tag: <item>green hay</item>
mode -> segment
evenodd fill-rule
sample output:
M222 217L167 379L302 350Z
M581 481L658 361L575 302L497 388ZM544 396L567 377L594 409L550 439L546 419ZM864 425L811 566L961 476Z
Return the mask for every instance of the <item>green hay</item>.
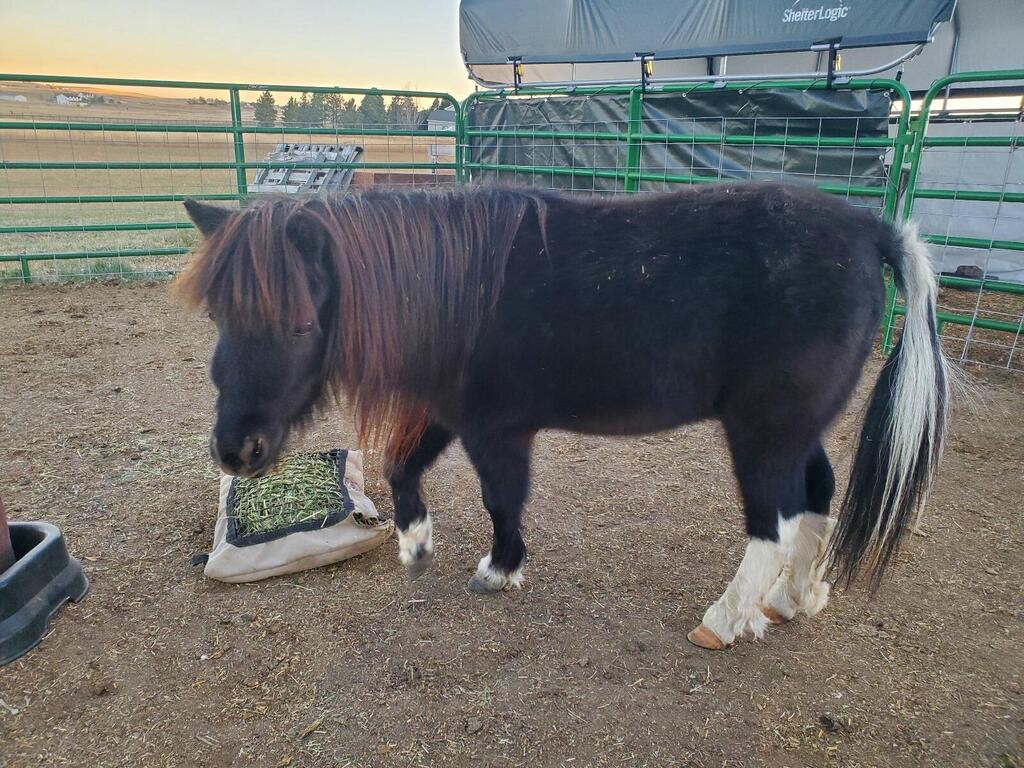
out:
M239 478L235 483L233 512L239 534L244 536L263 533L296 524L317 520L322 522L332 513L343 508L343 500L339 485L338 467L331 457L321 454L297 454L281 461L273 472L257 479Z

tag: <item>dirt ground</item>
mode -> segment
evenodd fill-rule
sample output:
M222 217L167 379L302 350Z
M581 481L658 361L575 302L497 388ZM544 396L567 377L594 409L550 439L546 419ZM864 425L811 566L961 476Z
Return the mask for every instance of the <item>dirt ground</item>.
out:
M213 337L209 322L179 310L163 285L85 285L0 288L0 490L14 519L44 519L60 526L93 583L85 601L62 609L43 644L0 672L0 766L767 766L1020 766L1024 764L1024 500L1024 377L988 371L977 382L979 405L956 413L949 452L923 525L874 600L860 588L836 594L823 615L773 629L766 640L715 654L690 647L684 636L731 577L745 543L728 460L716 426L701 425L649 438L614 440L551 433L540 437L526 531L531 558L525 590L486 598L470 594L464 585L490 538L474 475L460 449L451 450L427 478L427 493L436 515L437 559L431 572L411 585L396 560L396 543L334 567L241 587L207 581L188 559L211 544L217 481L204 449L213 400L205 369ZM830 453L844 479L866 382L830 438ZM341 414L318 422L302 446L351 446L351 423ZM369 495L388 513L390 502L371 455Z

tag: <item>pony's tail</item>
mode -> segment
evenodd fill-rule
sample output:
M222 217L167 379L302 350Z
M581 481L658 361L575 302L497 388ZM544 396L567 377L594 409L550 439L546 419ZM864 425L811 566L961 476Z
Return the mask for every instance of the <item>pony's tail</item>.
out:
M936 334L935 315L937 288L926 246L918 239L915 227L908 226L894 233L890 244L883 249L884 260L892 269L896 287L904 297L906 312L902 336L885 364L871 396L847 488L830 546L831 562L841 582L848 583L860 573L869 579L872 589L877 587L911 525L917 522L942 452L949 397L948 367Z

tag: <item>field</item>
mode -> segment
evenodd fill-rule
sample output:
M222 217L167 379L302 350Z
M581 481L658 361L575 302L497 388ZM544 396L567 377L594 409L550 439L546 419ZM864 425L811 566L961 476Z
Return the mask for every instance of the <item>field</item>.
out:
M2 226L70 227L75 225L145 223L154 228L116 231L50 231L0 234L0 255L189 247L195 243L194 233L189 228L168 228L169 224L186 222L179 202L65 202L57 204L2 204ZM234 161L233 137L225 134L169 131L163 132L51 131L32 128L30 122L26 128L0 129L0 162L122 163L220 163ZM73 168L69 169L0 169L0 197L232 194L237 190L234 169L121 169L101 170ZM199 105L180 98L99 92L115 102L79 107L53 104L54 90L38 86L0 88L0 93L26 95L28 103L0 102L0 120L100 123L230 125L229 107L226 103ZM433 137L313 134L281 129L279 133L246 134L244 148L247 161L261 161L279 143L359 144L364 150L361 160L371 163L429 163L431 144L452 144L452 139ZM39 278L105 274L118 271L117 262L102 259L67 261L45 260L32 262L31 269ZM125 259L121 269L145 274L176 269L182 262L180 255ZM19 264L0 264L0 282L21 278ZM242 121L252 126L252 109L245 105ZM258 170L247 169L247 179L251 184ZM452 172L438 170L442 177Z
M92 284L0 287L0 490L14 519L44 519L60 526L93 582L86 600L62 610L42 645L0 673L0 765L10 768L45 766L688 766L692 767L907 766L1019 768L1024 762L1024 559L1024 385L1019 375L972 369L979 404L957 409L949 451L923 524L874 600L859 588L837 593L822 616L773 629L767 639L718 654L697 650L684 637L731 577L743 549L742 525L726 453L716 426L706 424L641 439L614 440L550 433L540 437L525 533L532 555L524 591L482 598L463 586L490 539L476 480L461 450L453 448L427 477L426 493L436 513L437 559L431 572L410 585L397 562L395 541L348 563L245 587L206 581L188 558L211 545L217 482L205 449L213 396L205 371L213 336L208 320L179 309L162 283ZM867 389L880 364L876 359L828 444L842 482ZM351 422L340 412L317 422L297 447L352 446ZM383 512L391 511L375 454L369 457L368 491Z
M42 135L29 129L0 130L1 158L8 161L171 163L178 162L232 162L233 148L230 136L218 134L156 133L131 133L108 135L97 132L67 131ZM168 195L227 194L235 192L235 171L222 169L103 170L75 169L71 170L0 170L0 196ZM68 203L46 205L20 204L2 205L4 225L57 225L133 223L161 224L186 221L180 202ZM76 252L107 249L154 248L193 244L195 238L190 230L160 230L155 227L151 230L112 232L46 232L0 236L0 253ZM254 161L264 159L277 143L356 143L363 147L365 162L420 163L429 162L428 147L439 139L424 137L351 136L315 136L289 133L246 136L245 156ZM46 275L47 261L32 266ZM250 184L258 171L249 169L246 176Z

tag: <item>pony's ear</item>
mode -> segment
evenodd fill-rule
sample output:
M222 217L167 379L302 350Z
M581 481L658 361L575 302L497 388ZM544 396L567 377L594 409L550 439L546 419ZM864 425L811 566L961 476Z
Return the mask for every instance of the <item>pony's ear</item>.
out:
M217 206L205 204L192 199L186 199L183 204L189 217L203 236L208 237L218 230L228 218L232 215L233 211Z
M287 220L286 233L288 238L302 254L309 258L320 258L326 243L326 234L321 223L315 218L300 208Z

